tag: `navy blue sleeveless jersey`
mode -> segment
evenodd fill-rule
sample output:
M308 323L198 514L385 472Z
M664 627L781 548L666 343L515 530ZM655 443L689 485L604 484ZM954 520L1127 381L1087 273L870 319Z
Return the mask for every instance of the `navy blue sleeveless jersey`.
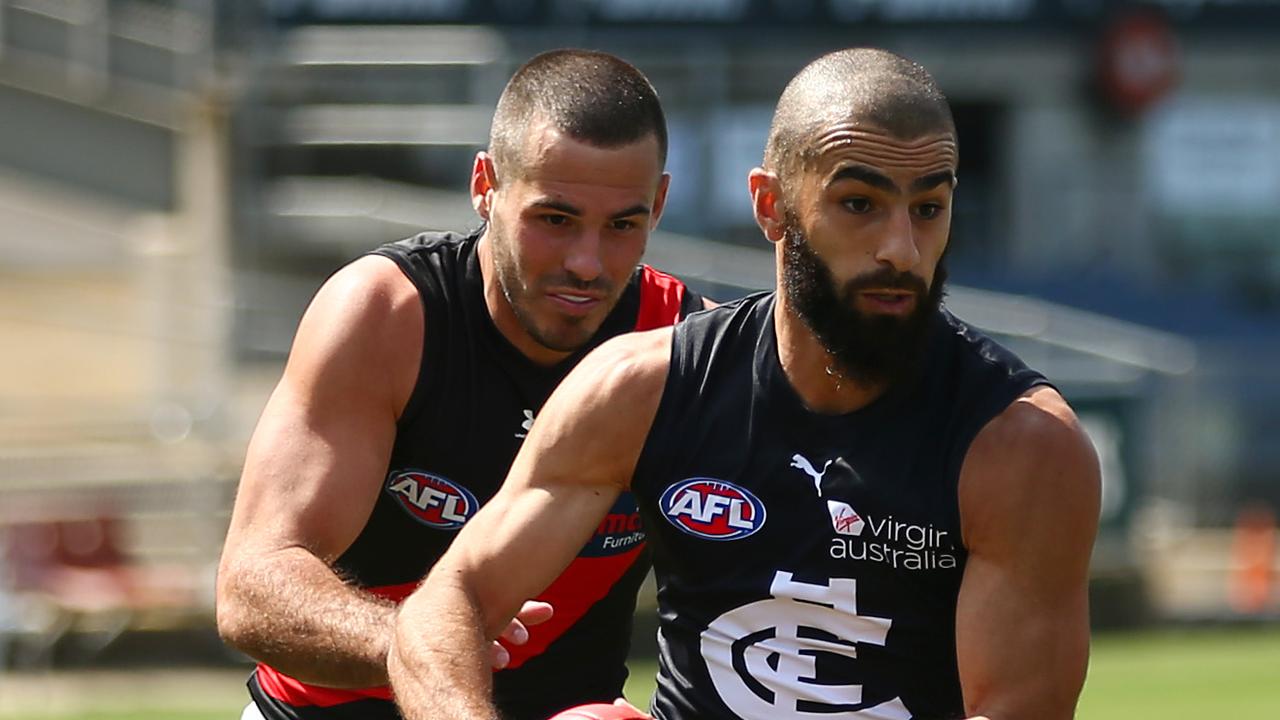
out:
M392 456L377 500L363 531L335 563L335 570L358 586L397 602L408 595L445 551L462 525L498 490L535 416L555 386L587 352L607 339L629 331L665 326L703 305L700 297L674 278L646 266L637 267L616 306L587 345L551 368L533 364L501 335L486 309L477 248L479 233L468 236L425 233L373 251L394 261L419 290L425 314L425 341L418 381L398 426ZM621 695L636 593L649 567L645 536L632 495L621 497L574 562L541 597L554 604L555 618L532 629L529 644L511 648L512 664L495 675L495 698L505 718L540 720L565 707L595 701L608 702ZM250 681L251 693L268 720L384 720L398 717L387 687L350 690L323 688L304 683L261 664Z
M659 685L652 709L659 720L785 720L935 720L964 717L955 647L955 607L967 555L960 539L957 485L964 454L978 431L1019 396L1045 379L943 309L931 321L926 354L917 373L866 407L845 415L818 415L805 407L780 368L773 317L775 295L758 294L691 318L675 328L669 377L632 483L653 552L659 604Z

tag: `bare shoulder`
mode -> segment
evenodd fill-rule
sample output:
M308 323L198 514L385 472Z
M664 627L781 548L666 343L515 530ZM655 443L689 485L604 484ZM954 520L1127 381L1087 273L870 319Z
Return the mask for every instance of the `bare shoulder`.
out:
M308 315L319 313L325 315L325 321L345 323L341 327L353 332L394 334L422 324L422 310L417 289L392 260L381 256L369 255L358 259L340 269L325 282L317 293L308 310Z
M417 377L423 332L422 311L415 287L389 259L366 256L339 270L318 290L300 322L282 379L267 402L249 445L225 554L229 561L239 556L252 562L255 554L237 551L239 547L304 548L327 562L338 556L358 534L372 506L396 435L396 419L410 396Z
M664 382L668 370L672 338L672 328L668 326L652 330L624 334L611 339L589 354L581 365L610 384L610 389L620 391L646 388L656 382L660 385Z
M1042 520L1042 513L1085 526L1095 524L1100 491L1100 475L1095 451L1072 409L1058 391L1050 387L1040 386L1030 390L1013 402L980 431L967 452L961 474L959 491L962 522L966 543L982 543L988 530L1003 535L999 530Z
M529 474L561 481L570 475L574 484L627 486L661 400L668 371L672 333L670 327L622 335L610 340L588 354L552 394L535 421L534 426L516 462L519 471L526 462L539 465L541 472Z
M1088 441L1073 410L1057 390L1048 386L1037 386L1024 393L987 424L975 439L970 453L997 453L1003 462L1020 459L1031 461L1046 459L1046 453L1056 456L1060 454L1068 457L1091 452Z
M1100 478L1095 453L1070 407L1055 389L1040 386L1024 393L984 427L969 448L961 472L959 492L962 536L968 555L956 608L957 660L967 715L997 718L1071 718L1085 676L1088 652L1088 590L1089 564L1098 521Z
M569 398L579 409L577 415L585 416L596 414L623 421L651 405L655 414L668 371L672 334L670 326L658 329L621 335L611 339L589 353L569 375L547 403L552 409ZM616 418L612 414L623 409L630 411Z
M376 383L385 379L388 393L399 409L407 399L416 381L424 334L424 314L417 289L390 258L367 255L345 266L328 279L317 292L300 322L285 374L299 381L334 382L337 391L349 382Z

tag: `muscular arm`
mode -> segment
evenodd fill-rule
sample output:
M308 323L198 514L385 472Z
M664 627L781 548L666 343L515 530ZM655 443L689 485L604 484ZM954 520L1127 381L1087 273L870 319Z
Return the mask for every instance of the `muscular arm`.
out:
M423 337L423 315L417 291L388 258L368 257L341 270L321 288L301 321L282 380L271 396L251 440L219 570L217 588L217 623L224 640L247 654L305 682L336 687L364 687L386 683L385 662L395 611L392 605L343 581L330 566L360 532L376 499L394 442L396 421L415 384Z
M1069 407L1052 388L1036 388L1014 403L980 432L967 454L960 482L960 506L965 543L970 553L961 587L957 611L957 645L959 669L967 713L996 720L1070 720L1086 674L1089 640L1087 590L1088 564L1099 513L1100 476L1095 453Z
M572 560L629 481L658 406L669 363L670 328L619 337L591 353L560 385L542 409L500 492L471 519L420 588L402 605L388 666L393 689L405 720L497 718L490 700L491 676L485 661L485 646L510 619L524 599L541 592Z

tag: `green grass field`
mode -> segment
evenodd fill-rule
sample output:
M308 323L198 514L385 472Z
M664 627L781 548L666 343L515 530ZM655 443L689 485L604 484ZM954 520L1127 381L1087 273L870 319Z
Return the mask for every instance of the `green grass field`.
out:
M1246 629L1170 631L1100 635L1094 639L1091 667L1077 717L1083 720L1132 720L1136 718L1158 718L1162 720L1273 720L1280 717L1280 627ZM92 686L104 703L79 703L79 707L102 707L96 711L51 712L37 706L17 707L0 696L0 720L237 720L245 701L242 672L222 670L194 685L199 692L171 688L174 700L166 701L165 680L156 681L154 693L148 691L144 710L130 710L128 695L136 690L121 689L124 697L109 697L100 684ZM635 704L643 706L653 690L654 663L634 662L627 695ZM76 682L70 681L57 692L75 692Z
M1280 628L1255 628L1208 632L1194 631L1102 636L1094 641L1090 671L1076 716L1084 720L1130 720L1134 718L1158 718L1165 720L1217 718L1236 720L1267 720L1280 717Z
M1173 631L1100 635L1094 639L1089 674L1076 717L1082 720L1132 720L1149 718L1163 720L1274 720L1280 717L1280 627L1260 629ZM642 708L653 690L653 664L634 664L626 696Z

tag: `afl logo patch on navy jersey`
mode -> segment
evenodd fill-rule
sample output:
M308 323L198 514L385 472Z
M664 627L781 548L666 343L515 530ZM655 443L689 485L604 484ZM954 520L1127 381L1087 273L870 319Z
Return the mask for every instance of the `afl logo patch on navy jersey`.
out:
M392 473L388 479L386 489L409 514L424 524L437 529L452 530L459 528L478 510L479 503L471 491L447 478L422 471L411 470Z
M685 533L701 538L718 541L738 540L749 536L762 529L766 519L764 504L748 490L723 480L705 477L694 477L679 482L669 487L661 496L660 507L663 514L670 523Z

